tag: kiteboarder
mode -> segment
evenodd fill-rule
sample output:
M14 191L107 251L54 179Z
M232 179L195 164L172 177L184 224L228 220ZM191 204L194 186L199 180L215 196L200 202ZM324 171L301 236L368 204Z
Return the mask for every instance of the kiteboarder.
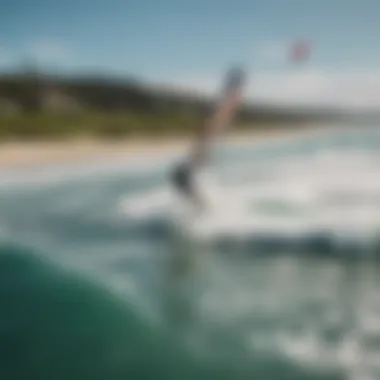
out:
M212 140L220 133L226 129L231 122L242 99L242 91L245 80L245 74L243 70L237 66L228 71L221 98L211 116L205 123L201 125L196 134L190 154L183 161L176 165L171 174L171 181L174 187L179 194L199 209L203 209L207 206L199 190L196 185L195 176L200 169L206 164L209 159Z

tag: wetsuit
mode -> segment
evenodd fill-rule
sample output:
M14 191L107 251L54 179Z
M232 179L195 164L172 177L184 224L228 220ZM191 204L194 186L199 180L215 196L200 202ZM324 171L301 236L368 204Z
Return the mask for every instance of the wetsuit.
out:
M193 179L193 169L188 162L182 162L173 169L171 178L174 185L177 191L178 191L182 194L187 197L193 198L197 197Z

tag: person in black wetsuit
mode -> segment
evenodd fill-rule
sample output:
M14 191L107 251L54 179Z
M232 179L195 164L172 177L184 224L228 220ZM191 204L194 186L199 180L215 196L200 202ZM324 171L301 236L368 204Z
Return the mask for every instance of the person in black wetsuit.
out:
M242 89L245 79L245 73L239 68L233 68L227 74L226 82L223 91L222 96L216 108L210 118L200 129L195 140L192 155L177 165L171 173L171 181L178 193L196 205L201 208L205 206L201 195L196 187L194 176L195 172L207 161L210 149L209 146L210 139L225 129L231 121L241 100Z

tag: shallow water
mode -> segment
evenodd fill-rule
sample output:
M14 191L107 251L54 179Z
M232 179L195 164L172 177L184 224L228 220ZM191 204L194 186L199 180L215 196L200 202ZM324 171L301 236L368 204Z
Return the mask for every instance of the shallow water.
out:
M306 138L221 149L208 175L213 179L214 193L222 197L224 208L215 218L198 225L198 229L211 239L198 240L173 234L165 208L153 217L133 218L125 214L124 203L150 193L158 195L165 186L166 171L172 157L135 164L129 167L120 162L45 169L35 175L7 172L0 176L0 237L2 242L0 261L0 377L6 379L67 379L182 378L249 379L255 376L276 379L380 379L380 292L379 273L380 178L379 174L380 134L375 128L364 130L340 130ZM227 226L215 221L227 219L237 218ZM238 203L245 213L235 212Z

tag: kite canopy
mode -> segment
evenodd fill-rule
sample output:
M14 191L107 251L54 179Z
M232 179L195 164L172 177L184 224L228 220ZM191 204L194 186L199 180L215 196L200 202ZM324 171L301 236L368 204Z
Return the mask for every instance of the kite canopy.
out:
M301 62L305 61L310 58L311 50L312 46L310 41L304 40L299 40L291 46L290 53L290 57L289 57L292 62Z

